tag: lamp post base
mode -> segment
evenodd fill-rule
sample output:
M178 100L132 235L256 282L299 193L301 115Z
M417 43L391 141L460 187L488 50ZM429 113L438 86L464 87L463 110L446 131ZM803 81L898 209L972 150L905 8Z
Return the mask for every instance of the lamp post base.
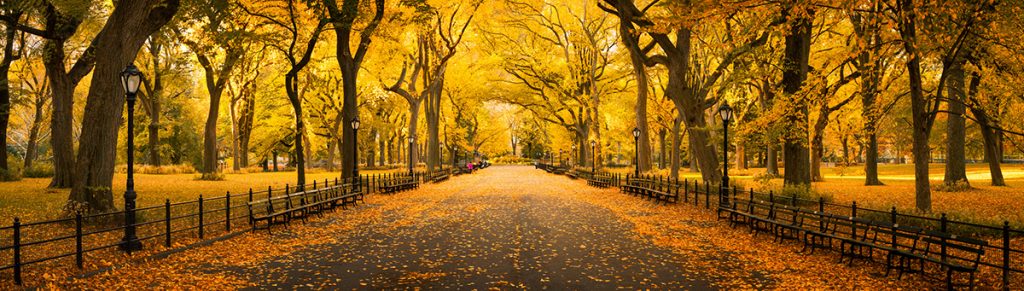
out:
M139 251L143 249L143 244L139 241L137 237L126 238L127 237L122 239L121 243L117 247L122 251L128 252Z

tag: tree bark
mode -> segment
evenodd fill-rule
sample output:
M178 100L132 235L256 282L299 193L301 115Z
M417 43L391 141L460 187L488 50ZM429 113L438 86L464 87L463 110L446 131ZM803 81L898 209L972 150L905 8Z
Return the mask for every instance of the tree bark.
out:
M8 127L10 118L11 106L11 94L8 74L12 63L15 59L21 57L19 52L17 56L13 46L17 40L16 35L17 30L16 25L21 14L19 11L6 16L15 19L14 23L8 23L5 29L4 38L3 57L0 61L0 171L9 172L7 143L8 137Z
M979 108L971 105L970 109L980 127L984 146L984 153L985 159L989 166L992 186L1006 186L1005 180L1001 170L1001 146L996 138L1001 134L994 128L998 125L989 117L987 112L983 108ZM980 73L974 72L971 79L969 93L971 98L976 97L981 78Z
M630 20L620 20L619 31L620 39L628 50L633 70L633 75L637 82L637 96L635 108L635 121L636 127L640 132L637 148L638 166L640 172L646 172L651 170L651 146L649 128L647 121L647 105L649 82L649 78L646 72L646 68L645 55L639 45L639 37L638 33L634 28Z
M47 92L47 87L42 88L37 88L37 92L34 92L33 113L31 126L29 132L29 136L26 147L26 151L24 163L24 170L28 170L32 168L35 160L37 158L39 145L40 131L43 125L45 117L44 114L44 108L47 104L49 92ZM48 86L44 84L40 84L40 86Z
M111 185L113 174L118 127L124 107L124 93L119 80L119 74L135 57L147 37L169 21L178 10L179 4L177 0L118 1L108 20L95 39L96 47L96 65L86 103L79 152L76 164L76 175L69 198L69 203L78 203L93 212L106 212L114 209Z
M783 92L791 98L792 104L786 104L795 108L784 119L790 131L786 136L784 146L784 159L785 163L784 180L785 185L808 186L811 182L809 155L807 144L808 125L807 118L807 100L796 95L801 91L807 77L811 38L812 19L802 16L789 17L795 14L805 14L813 17L813 11L791 11L785 10L791 24L791 31L785 38L785 52L783 60Z
M73 183L75 167L75 159L73 129L73 116L74 90L83 77L93 69L95 58L95 43L89 46L72 66L70 70L65 69L65 57L64 46L66 41L74 35L82 21L81 16L67 15L61 14L51 3L47 3L43 11L45 22L46 32L50 37L45 40L43 47L43 60L44 68L49 78L53 101L51 119L51 137L50 142L53 153L54 176L49 187L54 188L71 188Z
M336 37L336 56L342 76L343 91L342 120L347 122L358 117L358 90L357 86L358 70L369 47L372 35L383 18L384 8L384 0L375 0L375 13L372 19L360 33L359 42L355 53L351 51L351 42L354 22L360 14L360 0L344 0L341 8L339 7L336 0L325 0L324 5L327 9ZM355 152L357 140L353 130L343 130L341 147L338 149L351 153ZM343 154L341 176L347 178L354 176L353 170L358 165L353 154Z
M660 145L659 154L659 169L665 169L666 159L666 137L667 133L666 129L663 128L659 130L659 147Z
M929 168L930 149L928 143L930 131L930 122L926 107L928 102L924 94L922 82L921 59L916 44L916 13L913 0L899 0L900 8L899 30L904 44L904 48L908 56L906 64L908 68L911 103L911 109L913 129L912 134L913 147L912 147L915 175L915 196L916 208L923 212L931 212L931 200L928 168Z
M949 99L948 106L946 138L946 157L944 183L948 185L965 184L969 186L969 182L966 175L965 138L966 140L965 120L963 116L965 112L966 93L965 88L966 84L966 76L964 68L965 62L963 58L959 58L947 66L948 73L947 94Z

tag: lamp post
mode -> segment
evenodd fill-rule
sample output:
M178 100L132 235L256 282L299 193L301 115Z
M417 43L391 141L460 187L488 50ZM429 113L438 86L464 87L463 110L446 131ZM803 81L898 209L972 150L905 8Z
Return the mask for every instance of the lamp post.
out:
M414 163L413 158L414 144L414 138L411 134L408 138L409 147L408 150L409 154L408 165L408 171L410 176L413 175L413 167Z
M721 185L720 190L720 200L725 206L729 206L728 195L728 187L729 183L728 170L728 147L729 143L728 138L728 125L732 118L733 110L725 101L719 109L719 113L723 124L723 168Z
M557 158L559 165L563 164L563 160L561 158L562 155L564 150L562 149L560 149Z
M137 92L141 83L142 73L133 64L129 64L120 75L122 85L126 96L128 117L127 118L128 135L127 144L127 175L126 190L124 194L124 211L125 215L124 236L119 246L122 251L130 252L142 249L142 244L136 235L136 217L135 208L137 195L134 189L134 184L133 177L134 171L133 167L134 161L134 108Z
M578 158L577 157L578 153L576 151L577 147L574 143L571 148L572 148L572 155L571 153L572 159L575 161L572 161L571 165L576 163L578 162Z
M353 169L353 177L355 178L357 190L361 192L361 179L359 175L359 170L358 163L359 165L358 156L358 137L357 133L360 125L360 121L358 117L354 117L351 121L351 127L353 131L353 158L354 162Z
M635 153L635 157L634 161L635 165L635 171L634 176L639 176L640 172L639 161L639 154L638 139L641 133L639 129L635 127L632 132L634 137Z
M592 173L596 173L596 141L592 140L590 141L592 149L591 155L592 153Z

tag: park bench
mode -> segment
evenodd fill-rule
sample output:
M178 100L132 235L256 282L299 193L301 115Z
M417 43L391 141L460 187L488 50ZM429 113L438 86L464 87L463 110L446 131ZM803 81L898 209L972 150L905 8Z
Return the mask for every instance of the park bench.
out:
M450 178L450 174L448 170L439 170L441 171L434 172L429 175L428 180L432 182L433 183L438 183L446 180Z
M380 188L382 194L394 193L402 191L410 190L418 187L418 181L414 177L410 176L396 176L396 177L385 179L382 182Z
M755 236L761 231L774 233L774 225L779 224L774 221L774 214L773 210L774 204L769 204L762 201L752 201L738 202L733 203L733 207L721 207L720 211L726 212L731 227L738 225L744 224L748 225ZM744 207L739 207L739 204L744 204Z
M894 268L903 269L893 265L894 258L912 255L916 250L922 229L916 227L860 218L854 218L854 223L860 224L859 231L852 233L850 238L843 239L840 246L841 261L848 256L851 264L857 258L872 260L874 250L879 250L886 253L886 275Z
M913 249L911 251L894 253L893 255L899 257L899 268L901 272L924 272L925 263L934 264L946 270L945 279L948 290L960 286L965 286L972 289L974 284L975 277L981 258L985 253L984 249L989 244L985 241L938 231L926 231L921 239L925 246L920 251ZM952 278L954 273L969 273L969 281L965 284L954 284ZM919 268L913 269L914 262Z
M677 183L672 183L668 180L664 179L656 179L652 177L636 176L627 176L626 183L620 187L620 191L633 195L641 196L652 199L656 201L662 201L666 203L670 202L674 203L678 202L678 193L681 186Z
M571 169L567 171L566 170L565 175L570 178L574 180L578 178L579 176L578 172L574 169Z
M269 232L271 225L279 223L285 223L297 218L305 219L309 214L314 204L305 203L307 197L311 197L310 192L316 192L316 190L312 190L294 193L290 193L286 190L286 194L274 197L268 189L268 197L264 199L256 200L248 202L248 206L250 215L250 220L253 224L253 230L260 228L259 224L263 222L265 227ZM300 198L297 206L293 201L294 198ZM258 206L265 204L265 207Z
M587 179L588 185L600 188L606 188L611 187L615 185L614 177L609 174L599 174L595 175L591 175Z
M755 234L761 231L771 231L777 240L800 239L802 233L803 248L800 252L813 253L817 248L832 249L838 244L841 262L847 261L849 265L858 259L874 261L876 251L885 254L886 276L894 269L898 269L900 278L905 273L924 273L926 264L934 265L945 271L946 288L963 287L973 288L975 278L981 258L989 244L985 241L938 231L926 231L918 227L885 221L806 210L792 205L779 204L751 199L743 201L733 201L732 206L719 209L727 213L731 226L747 224ZM644 185L644 179L630 179L623 187L624 191L638 192L635 185ZM966 283L955 284L952 277L957 273L970 275Z
M773 240L780 242L791 239L794 240L799 240L799 235L804 227L804 221L813 214L796 207L782 204L774 204L774 223L773 232L774 236Z

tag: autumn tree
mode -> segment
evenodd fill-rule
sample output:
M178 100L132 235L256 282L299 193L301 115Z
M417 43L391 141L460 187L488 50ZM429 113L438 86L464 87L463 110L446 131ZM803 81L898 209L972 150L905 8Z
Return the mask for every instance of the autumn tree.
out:
M185 20L173 29L180 41L184 43L195 56L204 73L206 89L209 95L209 109L204 129L203 142L203 164L201 169L204 179L217 179L218 165L218 146L217 129L222 95L239 60L243 57L246 39L244 35L249 29L248 23L242 20L233 4L226 0L190 0L185 7L188 15L198 15L198 17ZM186 28L196 30L187 34L181 31Z
M357 80L360 67L364 59L374 33L383 19L385 6L384 0L375 0L373 4L375 11L371 19L367 19L359 0L343 0L341 7L336 0L324 0L324 4L328 12L330 21L336 37L336 56L340 68L343 85L343 98L342 121L350 121L358 116L358 99ZM356 148L356 138L352 130L343 130L342 148L347 152L354 152ZM342 161L342 177L346 178L353 176L352 171L358 163L352 155L344 155ZM365 26L359 31L358 42L354 44L356 48L352 50L352 39L357 19L364 22Z
M716 30L726 34L723 45L707 47L693 44L694 33L703 33L697 23L714 23L709 19L700 19L699 15L695 17L684 17L679 19L650 17L648 10L656 6L656 0L640 8L631 0L606 0L600 3L603 10L619 17L620 21L630 22L649 35L660 51L647 57L649 65L659 65L667 67L669 76L666 86L666 95L671 97L678 114L677 118L685 125L692 154L691 163L696 160L704 180L717 181L721 178L716 147L711 141L712 132L706 119L705 111L715 105L718 96L710 96L712 90L736 59L765 44L771 31L751 25L764 21L734 17L722 19L725 25L724 29ZM680 11L698 11L702 9L713 9L713 3L697 2L691 3L673 3L666 8ZM742 4L719 7L722 11L714 15L731 15L741 10L752 10L761 6L753 4L749 7ZM785 18L773 17L768 27L780 24ZM672 164L671 177L678 177L678 164ZM672 132L678 136L681 132Z
M141 0L139 1L120 1L116 3L107 22L99 32L94 40L96 48L95 54L96 62L86 101L74 181L69 198L70 203L83 204L86 209L93 211L109 211L114 209L111 185L113 174L118 125L122 120L122 114L124 106L124 92L120 80L120 72L133 61L146 39L169 21L177 12L179 5L178 0Z
M239 4L245 12L258 18L270 25L270 30L276 32L264 39L269 47L273 48L286 58L290 67L284 76L286 96L291 104L295 119L295 137L294 146L297 175L297 185L302 188L305 184L305 171L306 165L304 143L303 139L306 135L305 118L303 111L302 99L299 93L299 74L309 63L320 35L327 23L327 19L323 16L323 12L298 1L294 0L284 0L279 2L264 1L251 8L246 8L245 4Z
M983 5L966 4L952 13L965 13L965 21L957 24L955 28L946 31L950 37L944 37L940 34L932 34L927 36L949 39L949 42L931 41L929 46L923 46L918 39L918 24L922 17L940 17L936 13L950 11L935 9L920 9L916 0L897 0L894 9L897 26L904 50L907 55L906 62L910 90L913 131L913 152L915 168L915 186L916 206L918 210L926 212L931 210L931 192L928 171L931 150L928 143L931 129L944 98L944 90L951 73L950 66L959 62L965 42L972 30L976 20L983 15ZM940 74L937 89L926 95L923 82L922 65L926 57L938 53L943 69Z

